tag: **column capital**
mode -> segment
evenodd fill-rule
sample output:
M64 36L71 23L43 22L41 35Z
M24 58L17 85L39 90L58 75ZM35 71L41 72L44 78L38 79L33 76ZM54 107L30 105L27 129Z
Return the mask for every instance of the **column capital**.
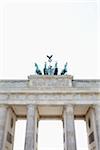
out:
M37 107L37 105L31 104L27 104L26 106L31 108L32 106L33 108Z
M64 111L71 112L75 111L74 110L75 105L71 104L67 104L69 105L64 105Z
M74 107L74 105L72 104L68 104L63 106L66 108L67 107Z
M5 104L0 104L0 108L9 108L9 105Z
M92 107L96 109L96 108L100 108L100 104L94 104Z
M27 107L27 111L31 111L31 112L36 110L37 108L37 106L33 104L29 104L25 107Z

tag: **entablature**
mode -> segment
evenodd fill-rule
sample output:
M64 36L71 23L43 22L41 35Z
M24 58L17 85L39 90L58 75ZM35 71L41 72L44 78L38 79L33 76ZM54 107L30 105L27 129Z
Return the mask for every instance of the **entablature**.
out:
M50 103L54 104L75 103L90 103L88 104L96 103L100 103L100 80L73 80L73 77L69 75L64 75L52 76L40 75L42 76L36 75L32 75L28 77L28 80L1 80L0 83L0 103L12 103L19 104L36 103L40 104L44 103L46 104Z

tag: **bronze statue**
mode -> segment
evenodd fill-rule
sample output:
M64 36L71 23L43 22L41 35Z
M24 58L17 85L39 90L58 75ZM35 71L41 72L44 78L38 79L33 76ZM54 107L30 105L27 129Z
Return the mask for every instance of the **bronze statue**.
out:
M48 56L48 55L46 56L50 59L48 59L49 64L47 68L47 64L46 61L44 67L43 71L44 75L58 75L58 66L57 68L58 63L56 61L54 68L53 68L51 64L52 60L53 59L51 59L53 55ZM41 75L42 75L42 73L37 64L38 63L35 63L36 71L35 69L36 74ZM65 75L67 71L67 61L65 65L64 64L64 68L61 72L60 75Z
M44 73L44 75L48 75L48 71L46 61L45 64L43 71Z
M42 73L37 64L36 62L35 64L36 70L35 71L38 75L42 75Z
M53 70L54 70L51 65L49 65L48 70L48 75L53 75Z
M56 61L54 71L54 75L58 75L58 70L57 63Z
M61 72L61 75L64 75L67 71L67 61L65 65L64 64L64 68Z
M51 62L53 60L51 59L53 55L49 56L47 54L48 59L49 58L48 62Z

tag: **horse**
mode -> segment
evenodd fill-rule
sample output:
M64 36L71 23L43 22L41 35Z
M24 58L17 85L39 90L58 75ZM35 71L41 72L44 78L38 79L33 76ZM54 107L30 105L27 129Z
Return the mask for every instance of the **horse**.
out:
M35 71L38 75L42 75L42 73L37 64L36 62L35 64L36 70Z
M61 72L61 75L64 75L67 71L67 61L65 65L64 64L64 68Z

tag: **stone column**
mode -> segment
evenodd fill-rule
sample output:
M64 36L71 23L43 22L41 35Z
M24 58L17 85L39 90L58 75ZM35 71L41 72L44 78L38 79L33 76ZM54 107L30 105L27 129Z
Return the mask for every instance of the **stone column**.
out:
M8 112L7 106L0 106L0 150L4 150L5 140L5 134L6 126L7 114L7 110Z
M95 110L95 119L96 123L97 137L97 142L98 150L100 150L100 105L96 105L94 106Z
M35 129L36 123L36 106L30 104L30 105L27 106L27 118L26 133L25 142L25 146L24 150L36 150L36 133Z
M64 143L64 149L67 150L76 150L76 141L75 134L74 119L74 113L73 106L71 105L67 105L69 106L65 106L64 109L64 141L65 145Z
M92 106L90 107L89 108L86 114L86 119L85 117L86 121L86 127L87 131L88 143L88 149L90 150L94 149L92 150L98 150L98 144L97 137L96 124L95 117L96 119L95 114L95 110Z

